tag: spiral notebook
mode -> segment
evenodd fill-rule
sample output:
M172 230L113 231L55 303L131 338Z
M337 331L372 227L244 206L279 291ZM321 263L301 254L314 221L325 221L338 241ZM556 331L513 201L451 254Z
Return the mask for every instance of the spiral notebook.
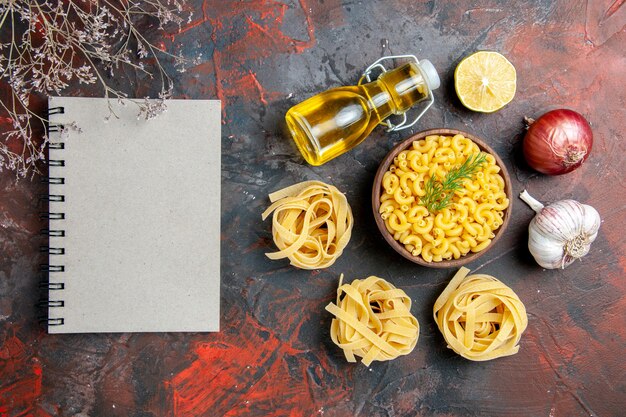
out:
M138 106L97 98L50 97L49 102L50 138L49 157L49 182L48 245L43 248L49 253L48 276L48 333L219 331L220 245L221 113L220 102L213 100L167 100L167 111L152 120L137 119ZM105 122L110 104L115 115ZM74 122L80 130L64 129Z

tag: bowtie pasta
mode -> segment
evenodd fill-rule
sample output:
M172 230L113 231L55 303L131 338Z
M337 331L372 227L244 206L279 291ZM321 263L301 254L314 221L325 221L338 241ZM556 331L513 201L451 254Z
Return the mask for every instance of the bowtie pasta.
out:
M387 172L383 175L379 212L389 233L415 257L420 256L427 262L457 259L471 252L480 252L486 248L494 237L494 233L503 223L505 210L510 204L504 191L505 183L493 155L486 153L486 160L471 178L463 180L462 187L455 191L449 206L437 212L430 212L419 200L426 195L425 186L431 176L442 182L447 173L481 151L477 144L462 135L458 134L452 137L432 135L413 143L410 148L398 154Z

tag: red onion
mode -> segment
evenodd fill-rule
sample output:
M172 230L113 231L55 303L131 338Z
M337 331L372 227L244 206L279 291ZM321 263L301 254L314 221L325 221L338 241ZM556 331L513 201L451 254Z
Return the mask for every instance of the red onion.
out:
M531 167L542 173L550 175L558 175L567 173L579 167L587 158L592 149L593 137L590 126L586 119L577 112L567 109L558 109L546 113L536 120L526 119L529 124L528 131L525 136L523 144L523 151L526 160Z

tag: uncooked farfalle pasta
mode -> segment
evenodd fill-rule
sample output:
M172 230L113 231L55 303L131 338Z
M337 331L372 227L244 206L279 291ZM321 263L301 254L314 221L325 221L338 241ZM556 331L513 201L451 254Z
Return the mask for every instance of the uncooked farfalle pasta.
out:
M394 359L400 356L409 354L414 348L417 342L419 334L419 325L417 320L410 312L411 300L403 290L397 288L382 278L371 276L364 280L355 279L351 284L342 284L343 278L342 273L337 292L336 304L330 302L325 309L335 316L331 325L331 337L334 343L342 349L346 358L350 362L356 362L355 356L362 357L362 363L368 366L374 361L385 361Z
M350 240L353 223L352 211L344 194L335 187L319 181L307 181L284 188L269 195L269 199L273 203L262 215L263 221L273 212L272 232L274 241L279 251L265 254L272 260L288 258L293 266L304 269L315 269L324 268L332 265L341 254Z
M475 361L484 361L517 353L519 349L518 343L527 325L527 317L525 307L513 290L494 277L483 274L468 275L469 269L462 267L456 274L436 301L433 310L435 320L449 347L464 358Z

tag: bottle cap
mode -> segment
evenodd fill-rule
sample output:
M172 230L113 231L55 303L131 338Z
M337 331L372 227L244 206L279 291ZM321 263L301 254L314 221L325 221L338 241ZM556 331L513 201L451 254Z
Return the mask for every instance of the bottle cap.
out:
M425 78L429 88L432 91L438 89L440 86L440 79L438 75L437 71L433 65L429 60L424 59L419 61L419 65Z

